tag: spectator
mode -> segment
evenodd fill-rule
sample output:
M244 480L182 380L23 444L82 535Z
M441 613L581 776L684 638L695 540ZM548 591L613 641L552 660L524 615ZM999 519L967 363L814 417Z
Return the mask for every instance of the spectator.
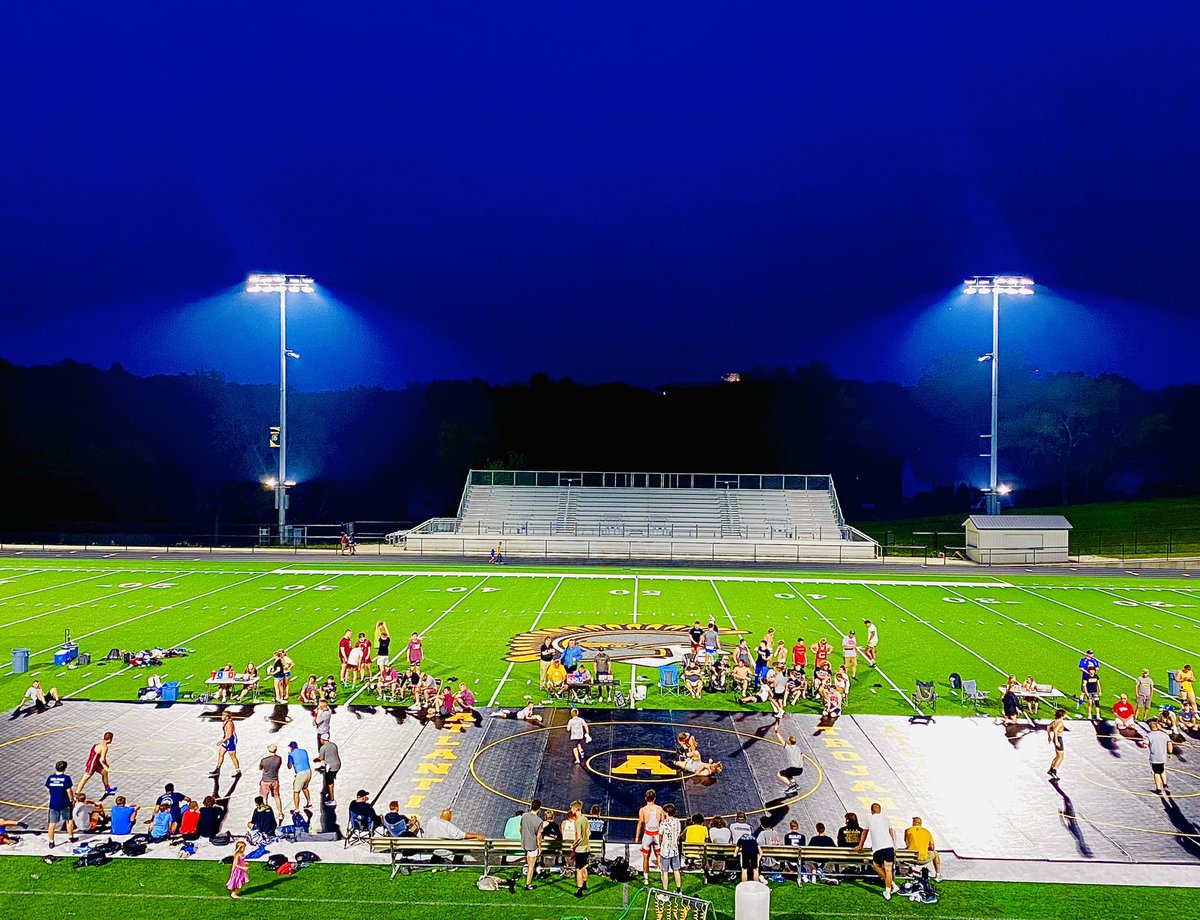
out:
M1125 694L1121 694L1113 705L1112 710L1114 714L1117 728L1122 731L1133 728L1137 710L1135 706L1129 702Z
M337 777L342 765L340 759L340 754L337 744L326 738L321 744L315 761L322 763L323 777L323 800L326 805L336 807L335 785Z
M215 836L219 831L224 815L224 809L217 805L215 797L211 795L205 797L199 810L199 818L196 830L198 836L206 839Z
M1098 673L1100 663L1094 655L1093 649L1087 649L1085 654L1080 660L1078 666L1081 676L1081 691L1085 691L1085 683L1088 677L1089 670L1093 669Z
M508 840L520 840L520 831L521 819L524 813L524 809L517 809L512 817L507 820L503 832L503 839Z
M707 841L709 832L702 814L697 813L690 817L688 824L683 833L683 840L687 843L703 843Z
M349 823L352 829L364 830L371 834L381 823L381 819L374 809L370 802L370 794L365 790L360 789L356 794L355 798L348 807Z
M185 806L181 816L178 830L180 835L189 840L198 840L199 806L193 799L189 798L185 802Z
M940 863L940 858L936 850L931 833L923 827L921 817L913 816L912 824L904 833L905 848L916 851L917 857L915 864L918 868L926 867L932 862L935 880L941 880Z
M736 816L735 821L729 825L729 829L733 843L736 843L739 838L744 835L748 835L752 833L752 828L747 822L745 813L739 812Z
M102 805L87 798L85 792L76 792L72 815L75 826L79 832L93 832L100 829L107 816Z
M1195 684L1195 676L1191 664L1186 664L1175 673L1175 679L1179 686L1180 702L1191 702L1193 709L1196 705Z
M890 900L893 893L897 893L899 888L894 881L893 871L895 860L895 835L886 816L882 815L880 803L873 803L870 808L870 813L864 835L855 850L861 851L868 842L872 845L873 867L883 882L885 899Z
M837 846L836 842L826 834L826 826L821 822L817 822L815 825L816 834L809 840L808 846L813 847L824 847L833 848Z
M583 650L575 640L568 640L564 649L561 655L561 663L567 674L573 673L578 668L583 656Z
M713 818L712 827L709 830L709 839L711 843L722 845L730 845L732 842L732 834L724 819L720 817Z
M743 697L749 696L751 692L750 683L752 676L752 672L748 666L739 659L731 674L731 680L733 691L738 695L739 699Z
M1100 717L1101 712L1100 701L1102 693L1101 683L1096 667L1091 667L1083 679L1083 694L1087 709L1086 718L1092 719L1094 710L1096 720Z
M73 783L71 777L66 774L67 761L58 761L55 765L55 772L46 778L45 785L49 792L48 826L48 844L51 849L55 846L55 834L59 824L65 823L70 842L76 842L75 825L72 812L73 794Z
M526 866L526 890L534 890L533 879L536 866L542 845L542 833L543 821L540 813L541 801L535 798L530 805L530 810L522 815L519 827L520 837L525 854Z
M1011 676L1002 695L1003 721L1008 725L1016 725L1021 706L1018 694L1019 686Z
M278 824L275 814L262 796L255 796L255 804L250 820L247 824L248 829L258 834L262 837L254 842L261 843L276 836Z
M388 811L383 817L382 824L385 836L400 838L407 835L409 823L406 817L399 812L399 802L394 800L389 803Z
M260 774L259 793L268 804L273 798L276 804L279 820L283 821L284 813L281 798L280 789L279 772L282 766L282 759L277 753L277 745L269 744L266 749L268 753L259 761Z
M856 813L846 813L844 817L845 824L839 829L837 836L837 846L843 848L856 848L861 840L863 832L861 828Z
M430 838L441 839L462 839L483 841L487 839L484 835L477 833L465 832L452 822L453 814L451 809L447 808L436 818L430 820L425 829L425 835Z
M684 686L691 698L699 700L702 696L703 684L701 669L694 656L693 656L688 662L684 670L683 679Z
M805 835L799 831L799 821L793 820L789 822L789 831L784 836L783 842L785 846L803 847L805 844Z
M590 828L587 820L583 813L583 803L577 800L572 802L570 807L574 825L572 839L571 855L575 871L577 889L575 897L582 898L585 892L591 851L590 836Z
M152 817L145 822L149 827L149 836L152 841L161 841L167 839L178 825L172 819L171 807L169 803L160 800Z
M305 796L305 808L311 808L311 795L309 789L311 778L311 763L308 753L293 740L289 745L289 753L287 759L287 766L294 771L293 790L294 811L299 811L299 804L301 793Z
M135 823L139 806L128 806L126 796L117 796L110 815L111 833L115 835L127 835L133 833L133 827Z
M659 865L663 891L668 890L668 874L673 872L675 881L675 893L681 893L681 825L676 815L676 809L673 804L668 803L662 807L666 815L659 824ZM698 620L695 627L699 628Z
M331 734L331 721L333 713L326 701L320 700L313 715L314 726L316 735L316 746L318 751L323 740L327 740Z
M569 807L559 825L561 831L564 846L568 845L573 843L575 831L574 821L575 815L573 809Z
M547 672L555 657L555 652L551 638L547 635L542 642L539 651L539 688L543 690L547 690L547 682L546 678Z
M556 655L555 659L550 663L546 673L546 690L553 695L561 693L565 689L566 675L566 670L560 656Z
M742 881L759 881L759 843L750 833L741 836L736 842Z
M1166 784L1166 765L1171 756L1173 746L1169 732L1163 731L1158 719L1151 719L1149 723L1150 732L1147 737L1147 745L1154 786L1156 794L1163 795L1169 794L1169 789Z
M543 843L550 842L561 844L563 837L560 826L556 820L554 811L550 809L545 809L543 816L544 820L541 829L541 835Z
M321 694L319 685L317 675L311 675L302 687L300 692L299 699L301 705L308 705L315 706L321 698Z
M589 828L589 834L591 839L601 842L602 847L607 838L607 825L601 816L601 806L595 803L591 808L588 818Z
M164 793L158 797L155 804L160 805L167 804L170 815L170 819L173 825L170 829L170 833L177 833L182 816L182 803L187 800L184 795L175 791L173 784L169 783L164 786Z
M1139 719L1149 718L1155 687L1149 669L1143 669L1141 675L1135 682L1136 716Z
M34 679L31 685L25 692L21 701L13 713L14 717L21 714L26 703L31 704L31 711L44 712L51 705L47 703L47 696L55 707L63 705L56 687L44 692L39 681Z

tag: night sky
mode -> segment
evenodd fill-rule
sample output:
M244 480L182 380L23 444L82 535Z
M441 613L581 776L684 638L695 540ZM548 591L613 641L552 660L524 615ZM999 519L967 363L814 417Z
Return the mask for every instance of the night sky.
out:
M322 288L289 311L296 385L308 389L462 376L513 381L538 370L583 381L704 381L735 369L823 360L845 376L910 381L939 353L991 349L985 299L956 296L966 274L1015 271L1035 277L1042 293L1005 309L1004 343L1044 370L1120 371L1149 386L1197 380L1200 122L1200 7L1193 2L1133 3L552 3L29 3L5 13L0 271L4 320L0 356L25 365L71 358L148 373L212 369L246 382L276 379L277 313L271 298L237 293L249 270L307 271Z

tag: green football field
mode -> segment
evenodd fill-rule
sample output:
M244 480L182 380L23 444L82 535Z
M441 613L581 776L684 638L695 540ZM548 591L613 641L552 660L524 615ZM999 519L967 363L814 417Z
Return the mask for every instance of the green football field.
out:
M593 878L588 896L580 902L572 897L573 883L561 878L530 893L485 892L475 889L476 872L418 874L389 881L388 867L318 864L290 877L278 877L254 864L240 902L231 901L224 888L229 867L205 860L120 859L104 867L75 870L69 860L48 867L39 858L14 856L0 859L0 902L18 906L24 920L79 918L90 920L135 920L193 915L209 918L275 918L292 915L409 917L419 915L430 920L458 920L466 915L479 920L537 920L543 918L641 920L645 904L637 883L630 886L632 901L624 912L620 885ZM1193 896L1188 889L1021 883L945 882L936 905L919 904L896 898L884 904L877 883L855 880L834 888L818 885L772 884L772 918L870 918L888 916L951 920L984 917L1012 920L1092 920L1098 913L1121 918L1161 918L1179 913ZM704 885L698 877L684 877L684 893L712 901L718 918L733 917L733 885Z
M536 662L518 660L537 647L535 632L583 627L645 629L651 643L656 630L716 618L727 644L743 631L752 647L772 625L789 647L800 635L810 644L825 636L836 649L831 661L840 663L840 636L871 618L880 630L880 667L873 672L861 664L847 712L912 713L905 694L917 680L935 680L942 694L941 711L960 705L947 697L950 672L977 681L994 696L1005 674L1030 675L1070 693L1078 687L1077 662L1084 648L1094 648L1103 665L1104 697L1132 690L1133 678L1146 666L1164 690L1167 672L1200 658L1200 584L1185 578L1050 576L961 575L951 568L930 575L742 574L668 571L524 570L491 567L452 571L366 565L335 557L281 567L265 563L102 560L2 560L0 577L0 649L30 648L30 675L14 675L7 659L0 669L0 692L14 705L33 676L70 698L133 699L148 671L101 660L109 651L184 646L194 653L154 670L165 680L180 680L183 691L201 691L212 670L230 661L240 670L249 659L263 666L276 648L286 648L297 664L298 679L337 672L337 641L346 628L371 634L377 620L387 620L399 653L410 632L422 633L427 666L436 676L457 678L471 686L481 704L513 705L531 693L539 700ZM712 694L697 702L659 694L653 684L643 705L719 709L737 707L731 696ZM52 663L66 630L92 658L91 665L69 668ZM616 676L625 682L634 676L629 665L617 664ZM374 702L371 690L354 692L358 703ZM639 667L640 678L658 679L652 669Z

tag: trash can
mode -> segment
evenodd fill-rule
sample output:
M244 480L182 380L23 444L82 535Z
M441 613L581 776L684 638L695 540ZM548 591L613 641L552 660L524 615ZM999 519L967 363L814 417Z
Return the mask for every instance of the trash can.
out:
M756 881L745 881L738 884L735 889L735 920L769 920L770 912L770 890L766 884Z
M12 673L17 674L27 673L29 668L30 649L26 648L18 648L12 650Z
M1176 679L1176 670L1169 670L1167 673L1167 683L1169 695L1179 698L1181 688L1179 683Z
M162 684L161 693L161 700L165 702L174 702L178 700L180 681L169 681Z

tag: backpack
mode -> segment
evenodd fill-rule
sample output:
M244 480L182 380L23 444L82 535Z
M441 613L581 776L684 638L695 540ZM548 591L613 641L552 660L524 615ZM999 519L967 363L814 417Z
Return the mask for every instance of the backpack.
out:
M304 850L298 852L295 857L295 862L300 864L321 862L321 858L315 853L311 851Z
M121 849L124 856L139 856L145 854L148 849L146 841L139 841L136 837L132 837L122 842Z
M281 866L288 861L287 857L283 854L272 854L266 861L265 865L271 869L276 870Z
M100 853L108 855L114 854L122 850L122 844L117 842L110 838L107 842L93 846L91 852L94 853Z
M612 881L620 883L628 882L632 877L628 860L624 857L617 857L607 862L608 875Z
M293 863L285 861L275 870L277 875L291 875L295 874L296 868Z
M232 834L227 831L223 833L215 835L210 838L210 843L214 846L229 846L232 842Z
M111 862L110 857L103 853L91 853L81 856L75 860L74 867L77 868L101 866Z

